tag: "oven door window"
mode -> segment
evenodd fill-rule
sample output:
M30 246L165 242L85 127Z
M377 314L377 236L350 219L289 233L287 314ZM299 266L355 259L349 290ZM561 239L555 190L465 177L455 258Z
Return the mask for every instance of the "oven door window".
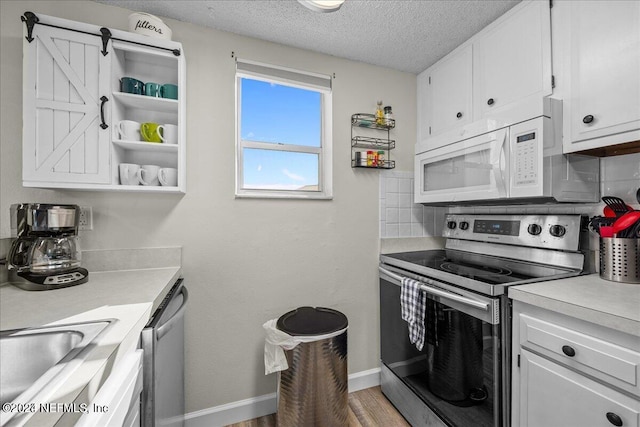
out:
M447 305L445 300L439 301L428 295L425 322L425 343L421 352L409 341L407 323L401 319L400 286L381 279L381 357L384 364L436 413L452 426L499 426L500 384L499 362L500 358L500 326L491 324Z

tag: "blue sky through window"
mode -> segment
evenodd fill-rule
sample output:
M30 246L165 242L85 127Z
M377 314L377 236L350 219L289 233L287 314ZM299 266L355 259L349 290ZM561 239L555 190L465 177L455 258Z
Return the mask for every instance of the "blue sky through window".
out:
M278 144L287 144L314 147L321 147L321 93L247 78L241 78L241 136L242 140ZM245 188L260 188L293 190L297 189L318 190L319 155L314 154L275 150L268 150L245 148L243 152L244 163L243 168Z

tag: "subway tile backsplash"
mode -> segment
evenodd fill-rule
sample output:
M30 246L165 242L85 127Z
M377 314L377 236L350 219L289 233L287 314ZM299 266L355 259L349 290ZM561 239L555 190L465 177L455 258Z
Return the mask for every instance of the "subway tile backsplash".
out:
M413 203L414 196L413 192L414 182L413 172L395 171L383 171L380 180L380 238L417 237L432 237L440 235L446 212L446 208L426 207L420 204Z
M527 213L531 214L548 213L577 213L592 216L602 214L603 203L581 204L554 204L503 206L468 206L447 208L426 206L413 203L413 172L391 170L383 172L380 178L380 238L415 237L440 237L445 215L451 213ZM640 185L640 153L602 158L600 162L601 188L601 195L617 196L623 199L629 205L636 209L640 209L640 205L636 199L636 192Z

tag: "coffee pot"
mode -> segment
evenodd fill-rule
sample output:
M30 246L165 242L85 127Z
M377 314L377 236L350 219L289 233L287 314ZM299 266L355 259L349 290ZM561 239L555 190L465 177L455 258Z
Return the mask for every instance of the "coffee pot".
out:
M11 205L11 226L12 236L17 238L13 242L7 259L10 283L27 290L47 290L77 285L88 282L88 271L81 267L81 253L77 234L80 210L77 205L68 205L29 203Z

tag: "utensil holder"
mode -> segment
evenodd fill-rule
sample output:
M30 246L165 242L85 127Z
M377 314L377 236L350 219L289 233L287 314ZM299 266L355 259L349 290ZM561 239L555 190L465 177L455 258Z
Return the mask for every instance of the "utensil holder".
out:
M604 238L600 237L600 277L606 280L624 283L640 283L640 239L630 238Z

